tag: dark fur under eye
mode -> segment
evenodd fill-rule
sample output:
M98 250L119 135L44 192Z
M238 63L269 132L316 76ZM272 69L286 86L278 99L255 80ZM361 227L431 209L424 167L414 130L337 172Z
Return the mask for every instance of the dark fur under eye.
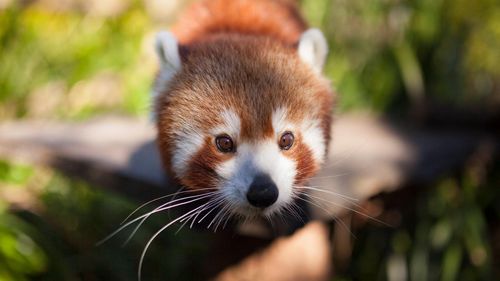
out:
M294 142L294 135L290 132L286 132L282 134L279 140L279 145L282 150L289 150L292 146Z
M228 153L236 151L235 150L235 148L234 143L230 136L226 135L218 135L215 140L218 150L224 153Z

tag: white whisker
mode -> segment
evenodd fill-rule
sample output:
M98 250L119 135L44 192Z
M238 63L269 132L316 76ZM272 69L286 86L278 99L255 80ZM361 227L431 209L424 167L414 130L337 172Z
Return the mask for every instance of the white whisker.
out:
M218 201L217 202L214 206L213 206L211 210L204 215L198 222L199 223L200 223L211 213L219 207L217 206L219 206L223 203L225 199L222 197L218 199L220 200Z
M226 206L224 206L224 207L220 209L220 210L212 220L207 227L208 230L212 224L215 223L218 218L222 213L225 210Z
M117 234L122 230L134 223L138 221L155 213L157 213L168 209L173 208L180 206L200 200L206 198L204 197L199 197L186 202L183 202L176 204L160 208L157 208L154 210L138 217L130 221L123 225L103 239L96 243L97 246L101 245L108 240L113 237ZM208 197L212 194L203 194L207 197Z
M151 237L147 243L141 255L138 268L138 280L141 281L142 266L147 251L154 239L167 228L176 222L201 208L202 208L208 203L206 203L202 205L197 207L181 216L173 220L164 226Z
M234 213L232 212L230 212L227 217L222 228L225 229L227 224L231 217L233 217ZM233 207L231 206L228 208L232 209Z
M197 218L203 211L207 210L216 204L221 199L218 197L214 197L207 202L203 208L195 213L191 214L191 215L180 220L179 222L183 222L183 223L176 233L176 234L192 219L190 226L190 228L192 228Z
M323 201L327 203L335 205L353 212L365 217L373 220L374 221L384 225L388 227L394 227L376 218L357 210L348 206L334 202L327 200L327 199L311 195L306 193L301 193L312 199L315 199Z
M205 199L212 196L215 192L209 192L209 193L190 196L177 199L173 200L162 205L156 208L141 220L138 224L134 229L127 239L122 245L123 246L127 244L131 240L138 230L150 216L150 214L157 213L154 211L161 210L169 210L175 207L178 207L184 205L200 200ZM192 201L187 201L173 205L168 205L173 202L177 202L186 200L190 200L188 199L192 199Z
M346 224L344 222L333 215L330 216L330 217L337 222L339 222L350 234L355 240L356 238L356 237ZM298 199L302 200L310 204L312 204L322 209L327 214L329 214L329 212L325 207L318 203L316 203L311 200L305 199L307 198L298 197ZM309 194L302 193L307 196Z
M305 222L303 218L301 217L299 212L300 208L297 206L296 202L292 201L289 205L284 208L295 218L299 220L304 224L305 224Z
M177 192L170 194L166 195L156 198L144 203L138 207L127 216L120 224L121 225L126 222L129 218L139 210L148 205L152 203L160 200L166 198L170 197L174 197L170 202L172 202L177 195L182 194L189 193L200 192L200 190L190 190L180 191L182 190L182 186ZM203 190L211 190L216 188L207 188Z
M349 175L352 173L344 173L342 174L333 175L327 176L322 176L312 177L308 180L322 179L337 178L343 176Z
M226 205L224 208L226 209L222 214L217 223L215 226L215 233L226 215L227 215L229 219L230 209L231 211L230 205Z
M341 198L346 199L353 201L359 201L359 199L352 197L347 196L340 193L329 190L326 190L318 188L315 186L296 186L297 188L308 189L312 190L326 193L341 197Z

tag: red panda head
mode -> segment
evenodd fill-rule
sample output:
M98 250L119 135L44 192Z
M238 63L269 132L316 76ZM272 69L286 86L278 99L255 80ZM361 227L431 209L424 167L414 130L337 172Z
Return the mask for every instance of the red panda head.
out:
M157 40L157 49L162 67L155 84L155 114L158 130L158 143L165 168L179 183L189 189L217 189L227 206L235 213L246 215L269 215L287 206L293 200L294 190L315 174L324 160L329 140L332 100L332 95L329 83L320 74L326 54L326 43L319 30L311 29L304 33L296 46L288 46L265 37L226 34L207 38L187 46L179 46L175 37L169 32L160 33Z

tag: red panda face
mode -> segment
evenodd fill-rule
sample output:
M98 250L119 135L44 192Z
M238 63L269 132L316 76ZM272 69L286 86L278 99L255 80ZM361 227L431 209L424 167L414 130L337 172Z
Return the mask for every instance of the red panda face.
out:
M287 206L293 199L295 189L316 173L324 159L329 139L332 97L328 82L301 58L297 48L288 48L264 38L227 36L216 37L189 46L185 58L174 60L160 72L156 87L156 115L158 127L158 142L162 158L167 171L184 186L189 189L217 189L227 207L234 213L245 215L270 215ZM168 56L169 49L163 47L164 55Z

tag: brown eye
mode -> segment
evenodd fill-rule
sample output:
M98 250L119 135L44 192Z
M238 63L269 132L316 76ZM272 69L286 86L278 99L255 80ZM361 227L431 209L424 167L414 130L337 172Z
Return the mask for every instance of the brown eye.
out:
M218 135L215 140L218 150L224 153L234 152L234 144L232 138L227 135Z
M283 133L279 140L279 145L282 150L287 150L291 148L294 142L294 135L290 132L287 132Z

